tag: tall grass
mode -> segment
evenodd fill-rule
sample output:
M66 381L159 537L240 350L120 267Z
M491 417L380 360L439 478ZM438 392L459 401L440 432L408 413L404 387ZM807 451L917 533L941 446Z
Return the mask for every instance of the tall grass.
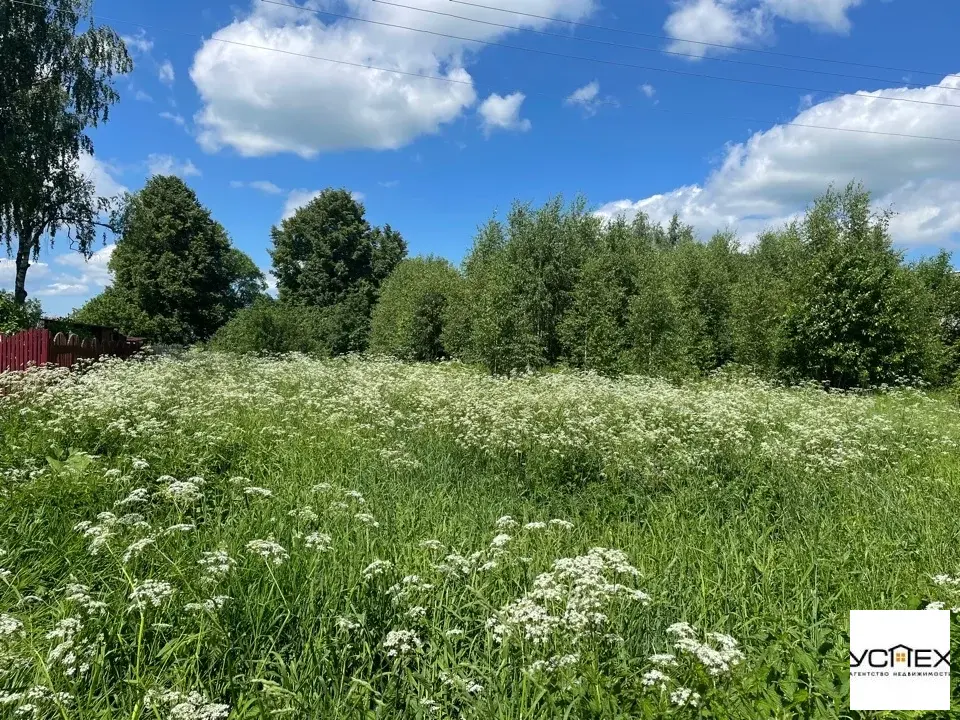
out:
M38 718L424 718L847 717L847 633L849 609L914 609L936 600L951 604L960 557L953 518L960 515L957 407L910 389L867 396L774 388L755 381L716 379L680 387L646 379L554 374L496 380L456 365L422 366L370 360L248 359L193 352L183 357L98 365L88 372L40 371L0 377L0 716Z

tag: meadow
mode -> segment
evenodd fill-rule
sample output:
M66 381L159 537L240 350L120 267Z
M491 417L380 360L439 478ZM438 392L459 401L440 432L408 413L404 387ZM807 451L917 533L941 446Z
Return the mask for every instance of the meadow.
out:
M456 363L411 364L371 359L256 358L194 351L139 361L103 361L83 373L42 369L0 377L0 717L213 720L249 718L851 718L846 708L848 610L954 607L960 567L956 520L960 513L960 412L956 400L909 389L830 394L814 387L779 388L747 377L720 376L676 386L666 381L565 372L493 377Z

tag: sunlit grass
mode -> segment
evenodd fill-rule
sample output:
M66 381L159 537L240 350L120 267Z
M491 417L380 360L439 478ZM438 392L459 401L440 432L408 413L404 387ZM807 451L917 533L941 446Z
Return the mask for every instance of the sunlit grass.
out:
M846 630L849 609L915 608L950 596L930 576L960 572L953 518L960 514L957 405L907 390L871 396L829 395L810 389L779 390L754 381L712 380L679 388L657 381L562 374L495 380L459 366L418 366L369 361L256 360L193 352L181 358L101 365L85 375L41 372L3 380L0 535L0 716L79 718L358 717L590 718L695 716L706 708L717 718L846 716Z

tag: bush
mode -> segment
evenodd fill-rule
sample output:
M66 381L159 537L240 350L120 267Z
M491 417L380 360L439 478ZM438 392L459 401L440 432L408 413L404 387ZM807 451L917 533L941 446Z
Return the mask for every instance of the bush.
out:
M0 334L13 333L39 326L42 315L41 303L37 299L29 300L24 305L18 305L15 301L14 294L0 289Z
M445 259L432 257L419 257L402 261L381 287L380 299L372 314L370 347L373 352L392 355L403 360L432 361L452 355L451 349L445 346L445 328L448 317L447 308L459 301L462 278L455 268Z
M317 321L317 310L278 302L266 296L255 301L253 305L240 311L214 335L209 344L211 349L240 353L260 353L277 354L295 351L309 353L322 352L321 345L310 326Z

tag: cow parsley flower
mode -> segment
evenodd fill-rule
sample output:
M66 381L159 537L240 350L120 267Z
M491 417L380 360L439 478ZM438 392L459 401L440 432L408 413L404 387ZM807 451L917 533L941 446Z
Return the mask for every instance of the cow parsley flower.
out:
M16 618L8 614L0 613L0 637L5 637L13 635L19 632L23 627L22 623Z
M406 630L391 630L383 642L384 648L388 650L387 657L399 657L417 652L422 649L423 645L422 641L414 631Z
M244 494L248 496L253 496L267 498L271 498L273 494L272 490L266 488L255 486L248 486L243 489Z
M144 470L149 468L149 464L146 460L139 458L133 458L132 465L133 469L138 470Z
M361 522L371 527L375 528L379 527L379 524L372 514L363 512L357 513L354 517Z
M154 537L145 537L134 542L129 545L124 554L122 560L123 564L126 564L140 555L145 548L155 543Z
M382 575L394 566L391 561L377 559L368 565L362 572L362 577L365 579L370 579Z
M175 589L168 582L149 579L143 581L134 587L134 589L129 596L131 603L129 610L139 609L143 610L149 607L159 607L175 593Z
M116 502L114 507L126 507L131 505L142 504L148 502L150 495L149 491L145 488L141 487L134 490L125 498Z
M306 546L311 549L321 552L325 552L332 549L332 539L330 535L324 533L314 532L306 537L304 541Z
M269 563L279 566L289 558L289 554L282 546L275 542L271 539L266 540L258 539L250 541L246 544L246 548L250 551L260 556Z
M506 515L501 517L497 520L495 524L497 529L504 530L512 528L518 525L517 521L511 516Z

